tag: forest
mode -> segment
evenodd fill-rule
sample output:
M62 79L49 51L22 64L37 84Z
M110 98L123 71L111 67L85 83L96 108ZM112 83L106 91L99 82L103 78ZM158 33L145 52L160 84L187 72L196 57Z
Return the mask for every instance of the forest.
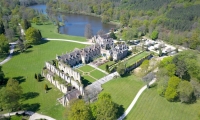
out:
M102 22L106 23L113 22L120 22L121 24L120 28L122 27L126 28L121 34L125 34L130 31L137 35L130 36L134 39L139 38L145 35L150 37L153 31L158 31L158 39L161 39L169 43L178 45L182 45L189 48L194 49L200 50L200 37L196 35L200 32L199 28L200 26L200 1L192 0L153 0L149 1L145 0L50 0L47 4L47 11L50 13L62 12L65 13L73 13L94 15L102 17ZM130 37L125 37L122 39L129 39Z

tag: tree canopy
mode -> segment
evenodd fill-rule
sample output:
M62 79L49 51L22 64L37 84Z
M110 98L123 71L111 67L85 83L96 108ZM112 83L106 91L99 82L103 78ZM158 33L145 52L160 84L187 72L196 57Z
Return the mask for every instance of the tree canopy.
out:
M0 38L0 53L8 53L9 51L9 45L8 40L3 33L2 35L1 33Z
M31 27L27 29L25 39L26 39L26 43L29 44L36 44L40 43L40 42L42 38L40 31L32 27Z

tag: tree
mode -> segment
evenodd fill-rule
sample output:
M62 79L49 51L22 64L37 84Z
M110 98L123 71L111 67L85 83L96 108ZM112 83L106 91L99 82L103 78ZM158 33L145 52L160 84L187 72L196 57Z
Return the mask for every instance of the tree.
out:
M48 89L48 85L46 83L44 87L46 93Z
M89 24L88 23L85 27L85 34L84 34L87 39L90 39L92 36L93 35L91 25Z
M5 79L4 78L5 76L2 70L2 66L0 66L0 85L6 84L5 83Z
M117 38L114 32L111 32L110 34L110 38L117 39Z
M24 18L23 23L22 25L25 30L26 30L31 27L31 23L26 19L25 20Z
M162 55L162 51L160 45L159 47L159 57L163 56Z
M109 72L109 65L106 65L106 72Z
M144 71L145 75L147 73L149 65L149 60L144 60L141 65L140 68L141 66L142 71Z
M117 72L121 75L123 76L125 74L126 70L125 64L123 62L119 62L118 66L117 67Z
M8 39L4 36L6 35L1 34L0 37L0 53L8 53L9 51L9 46Z
M79 100L75 100L71 102L69 107L67 107L66 113L69 120L92 120L92 118L93 118L91 113L90 110L89 106L85 104L86 103L82 100L78 99Z
M34 77L35 77L36 80L38 78L36 72Z
M154 30L151 35L151 39L155 40L156 39L158 38L158 31Z
M1 104L2 104L4 108L11 110L16 109L19 105L19 100L22 94L22 90L21 86L20 86L18 81L13 79L9 79L6 86L1 92L2 92L1 95Z
M26 43L29 44L36 44L40 43L40 42L42 38L40 31L32 27L30 27L26 32L26 37L25 35L26 41Z
M96 120L112 120L116 119L117 109L117 108L116 104L112 101L111 96L110 94L106 93L101 93L100 95L99 93L98 99L96 103Z
M3 22L0 20L0 34L4 34L5 32L5 30Z
M193 97L194 90L190 82L186 81L181 81L178 86L179 97L181 101L182 102L186 102L187 103L191 102L191 101Z
M178 93L177 88L181 80L177 77L175 76L174 76L170 78L168 82L168 86L165 93L165 98L169 101L175 101L177 99L178 95Z

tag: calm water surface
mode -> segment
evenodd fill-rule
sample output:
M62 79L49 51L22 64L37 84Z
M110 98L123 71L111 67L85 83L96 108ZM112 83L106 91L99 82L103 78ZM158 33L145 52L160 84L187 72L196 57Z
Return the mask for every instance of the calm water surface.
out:
M100 30L102 30L106 32L110 32L108 31L112 28L115 28L115 25L105 24L104 25L101 21L101 18L90 16L85 15L69 14L64 14L64 15L66 18L65 23L64 21L65 25L59 28L61 34L64 34L76 36L84 36L85 26L88 24L90 24L92 28L93 33L94 35ZM46 14L46 5L34 5L36 6L32 6L30 7Z

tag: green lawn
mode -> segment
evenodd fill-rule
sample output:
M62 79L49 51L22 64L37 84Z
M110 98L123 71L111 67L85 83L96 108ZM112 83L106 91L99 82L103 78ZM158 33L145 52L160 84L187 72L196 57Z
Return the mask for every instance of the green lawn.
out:
M40 30L42 34L42 37L45 38L52 38L63 39L67 39L72 40L81 41L85 42L86 40L86 38L85 37L73 36L68 35L64 34L61 34L57 33L57 29L56 26L50 23L47 25L40 25L32 24L32 28L33 27Z
M129 76L121 78L119 78L112 80L107 83L103 84L103 86L102 86L104 90L102 91L105 92L110 93L114 102L120 105L124 105L122 106L126 109L130 104L139 90L144 84L140 79L132 75Z
M83 70L81 71L85 72L89 72L93 70L94 70L94 68L88 65L85 65L77 69Z
M106 65L111 65L116 62L112 61L108 61L110 62L107 62L99 66L98 67L103 70L106 70Z
M36 111L42 114L48 115L59 120L63 119L62 115L63 113L64 107L57 103L57 98L62 96L63 94L48 81L46 80L39 82L37 82L34 78L34 74L36 73L40 73L42 69L44 66L45 61L48 61L56 58L56 54L60 55L64 52L74 49L74 47L81 48L85 47L85 45L78 44L74 43L63 42L57 41L45 41L46 43L32 47L25 52L20 54L15 53L11 60L4 64L2 68L5 74L5 76L10 78L15 77L20 83L23 89L23 92L30 96L25 100L21 103L26 104L26 108L30 110ZM51 88L48 92L49 93L45 93L44 88L45 83L46 84ZM30 97L34 94L33 98Z
M93 70L95 71L90 72L90 75L97 79L99 79L105 76L106 74L98 70Z
M84 85L85 86L90 85L88 84L93 84L91 83L97 81L93 78L87 75L85 75L81 77L85 78L82 80L82 82Z
M129 66L133 64L144 57L150 54L151 53L145 51L131 58L126 61L127 62L127 66Z
M185 104L178 102L169 102L164 98L159 96L157 92L156 93L156 88L152 88L152 89L147 90L142 94L134 107L128 115L127 118L127 120L198 120L198 116L197 116L200 110L200 100L193 104Z

